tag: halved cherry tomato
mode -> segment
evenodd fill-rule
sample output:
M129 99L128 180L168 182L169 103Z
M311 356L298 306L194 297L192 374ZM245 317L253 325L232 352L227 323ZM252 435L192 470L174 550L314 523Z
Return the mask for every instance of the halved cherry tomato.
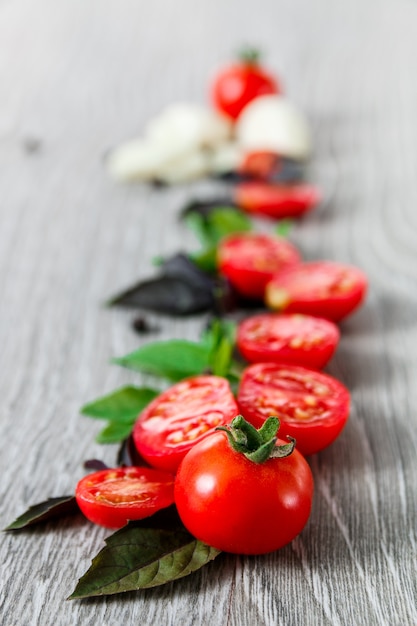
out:
M276 219L291 217L299 217L305 213L320 201L321 195L316 186L307 183L289 184L281 184L258 181L240 183L235 188L233 196L233 200L235 204L248 213L263 215Z
M194 445L217 427L230 421L237 414L237 405L227 380L218 376L202 375L186 379L172 386L153 400L139 416L133 430L133 440L140 455L152 466L174 472L185 455Z
M300 263L301 259L299 252L290 242L283 238L261 233L246 232L231 235L223 239L218 246L217 259L219 272L226 276L235 289L242 295L249 298L260 299L264 297L265 287L276 273L284 268Z
M331 358L339 341L340 335L338 327L331 321L321 318L299 314L264 313L252 316L240 323L238 327L236 341L238 349L244 358L251 363L260 362L292 363L320 370Z
M185 526L196 538L220 550L241 554L263 554L279 549L300 533L309 518L314 490L312 474L308 464L301 454L296 450L283 458L271 458L261 463L254 462L232 448L223 431L211 435L192 449L183 460L176 476L175 489L175 500L179 514ZM278 440L277 445L288 443Z
M174 478L173 474L150 468L140 467L125 467L101 470L88 475L83 478L78 482L75 495L79 508L90 521L108 528L121 528L130 520L138 520L150 516L161 509L170 506L174 501Z
M275 275L265 288L265 303L272 309L281 311L303 313L323 317L334 321L338 321L350 314L360 305L366 294L368 282L366 276L360 269L353 266L331 261L318 261L299 264L296 266L284 269Z
M252 151L245 154L244 155L237 171L244 177L267 180L281 169L281 156L275 152L267 151Z
M296 447L304 456L316 453L331 444L341 432L349 416L350 402L350 395L344 385L329 375L301 366L270 363L257 363L244 370L241 380L237 398L240 411L257 429L271 415L277 416L281 421L280 436L289 435L296 439Z
M250 50L243 53L238 62L223 68L215 76L211 86L211 98L215 107L223 114L234 120L238 117L243 108L252 100L262 95L280 93L281 89L278 82L272 74L264 69L259 64L259 55L256 51Z

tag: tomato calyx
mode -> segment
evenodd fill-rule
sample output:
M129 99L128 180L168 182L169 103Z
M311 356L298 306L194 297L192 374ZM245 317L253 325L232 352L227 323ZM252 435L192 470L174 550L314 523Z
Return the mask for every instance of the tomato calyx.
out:
M259 65L261 55L260 51L256 48L249 46L245 46L241 48L238 54L238 60L244 64L249 65Z
M287 436L289 443L285 444L276 445L277 439L277 435L280 425L280 420L274 416L270 416L258 430L241 415L237 415L229 425L216 427L216 430L225 432L228 438L228 442L235 451L242 454L249 460L257 464L261 464L272 458L281 458L289 456L293 451L295 447L296 441L293 437Z

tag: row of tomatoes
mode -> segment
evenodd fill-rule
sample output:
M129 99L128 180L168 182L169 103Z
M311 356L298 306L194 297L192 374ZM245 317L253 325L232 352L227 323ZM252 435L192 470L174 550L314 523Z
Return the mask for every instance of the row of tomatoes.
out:
M236 343L240 354L248 363L242 374L236 398L225 378L211 375L200 375L179 382L156 397L138 417L133 430L133 443L148 466L108 469L88 475L77 485L76 496L80 508L91 521L112 528L122 527L128 520L140 519L174 503L185 526L196 538L220 550L245 554L260 554L276 550L290 541L302 530L310 515L313 493L313 478L305 457L329 446L342 431L349 414L350 398L348 390L337 380L321 371L335 351L340 335L336 323L356 309L365 297L367 278L358 268L330 261L303 262L297 248L281 237L251 232L235 234L222 240L218 248L218 270L242 296L263 302L272 312L251 316L238 326ZM267 182L277 165L277 155L263 151L249 154L243 168L256 179L237 185L234 202L248 212L277 218L299 216L319 200L318 190L309 185L282 186ZM213 87L213 101L220 111L235 120L247 102L259 95L279 92L279 85L252 63L243 67L234 67L219 76ZM271 426L271 416L278 416L280 430ZM258 449L267 448L269 452L259 461Z
M305 456L318 452L332 443L343 429L349 414L350 398L348 390L337 380L319 370L332 357L340 336L339 329L332 320L303 313L278 313L270 312L251 316L239 324L236 342L241 355L250 363L243 372L235 399L226 378L209 375L196 376L177 383L155 398L138 417L133 432L133 440L140 455L151 466L120 468L98 472L81 480L76 493L80 508L91 521L110 527L120 527L130 519L141 519L175 502L184 525L198 539L221 550L238 553L259 554L277 549L289 542L302 530L310 514L313 492L313 479ZM253 430L263 428L270 416L278 416L280 421L279 437L296 441L296 448L283 458L272 458L257 464L232 447L224 433L215 431L227 427L240 412ZM247 433L242 433L242 442L248 443Z

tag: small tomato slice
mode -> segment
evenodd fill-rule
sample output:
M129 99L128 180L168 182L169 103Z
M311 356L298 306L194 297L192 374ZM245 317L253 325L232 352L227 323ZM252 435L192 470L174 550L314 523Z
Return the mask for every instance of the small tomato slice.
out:
M326 319L300 314L288 314L266 313L252 316L240 323L238 327L236 341L238 349L244 358L251 363L262 362L291 363L313 368L320 369L329 361L335 350L340 338L340 331L334 323Z
M276 274L266 287L265 294L265 303L272 309L284 311L288 313L295 312L313 315L326 318L337 322L351 313L360 305L366 294L368 282L366 276L359 268L332 261L318 261L299 264L295 267L286 268Z
M231 235L223 239L218 246L217 255L218 269L230 282L237 292L248 298L263 299L266 286L278 271L301 262L301 258L297 248L284 238L260 233L247 232Z
M255 463L233 449L227 440L225 432L212 434L192 449L185 457L176 475L175 488L175 499L177 508L182 521L191 534L201 541L222 551L240 554L264 554L278 549L290 542L300 533L309 518L313 495L313 478L308 463L296 449L289 456L282 458L271 458L262 463Z
M256 179L267 180L281 169L281 157L275 152L258 150L245 153L239 166L238 171L242 176Z
M237 398L240 412L258 429L271 414L280 418L280 436L289 435L297 440L296 448L305 455L316 453L331 444L341 432L349 416L350 404L350 395L347 389L338 381L327 374L299 366L270 363L257 363L246 368L242 376Z
M175 472L186 453L198 442L220 425L228 423L237 413L237 405L227 380L218 376L202 375L184 380L172 386L153 400L139 416L133 430L133 441L139 453L150 465L168 471Z
M237 206L249 213L263 215L276 219L300 217L320 201L321 195L318 189L313 185L307 183L289 184L275 184L259 181L244 182L237 185L234 191L233 200Z
M170 473L143 467L124 467L112 469L106 469L87 475L78 482L75 495L78 506L86 517L94 523L110 528L117 529L122 527L130 520L138 520L150 516L161 509L170 506L174 501L174 476Z

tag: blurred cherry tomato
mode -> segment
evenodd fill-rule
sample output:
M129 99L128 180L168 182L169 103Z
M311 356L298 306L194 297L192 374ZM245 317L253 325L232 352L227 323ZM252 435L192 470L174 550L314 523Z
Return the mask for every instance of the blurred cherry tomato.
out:
M314 206L320 201L321 197L320 193L316 186L307 183L289 184L283 184L271 183L259 181L239 183L235 188L233 198L234 203L248 213L263 215L276 219L301 216Z
M244 358L250 362L264 362L291 363L301 365L315 369L321 369L331 358L339 341L340 335L338 327L329 320L307 315L295 314L264 313L249 317L238 325L236 341L238 349Z
M301 259L299 252L290 242L283 238L262 233L246 232L228 236L220 242L217 252L217 259L219 271L227 278L238 293L248 298L263 299L266 284L271 280L275 273L287 267L300 263Z
M254 151L245 153L238 168L239 173L244 177L267 180L281 169L281 158L276 152L266 151Z
M280 85L273 75L262 67L259 63L259 53L253 50L247 50L242 53L238 62L223 68L216 74L211 86L211 98L218 111L230 118L234 120L238 117L243 108L251 101L259 96L263 95L281 93Z
M333 261L317 261L315 262L301 263L293 267L286 268L276 274L266 287L265 294L265 303L272 309L293 313L302 313L326 318L334 321L338 321L350 314L360 305L366 294L368 281L365 275L359 268Z

